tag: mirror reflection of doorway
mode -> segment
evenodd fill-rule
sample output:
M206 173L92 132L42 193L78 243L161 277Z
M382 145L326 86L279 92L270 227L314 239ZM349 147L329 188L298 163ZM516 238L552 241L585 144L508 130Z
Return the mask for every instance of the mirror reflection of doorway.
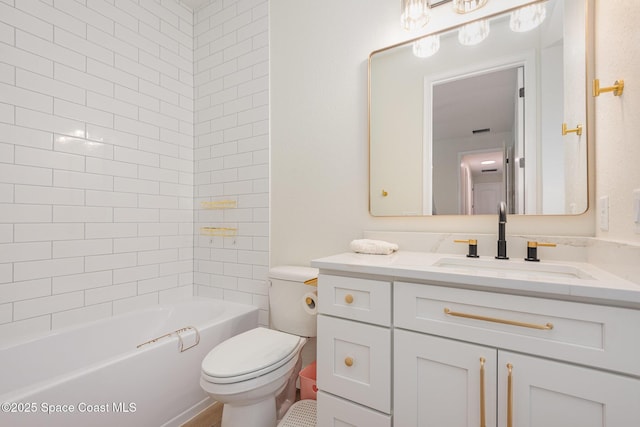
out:
M461 153L460 158L459 214L495 214L497 204L504 199L505 190L504 158L503 151L493 151Z
M519 209L519 201L523 200L524 184L524 170L516 169L514 159L524 158L524 85L523 80L524 66L512 65L447 79L433 85L432 170L433 182L439 185L433 187L433 198L434 214L495 214L498 202L505 201L511 214ZM449 180L454 177L449 174L451 170L461 170L452 184ZM456 167L454 161L461 167Z

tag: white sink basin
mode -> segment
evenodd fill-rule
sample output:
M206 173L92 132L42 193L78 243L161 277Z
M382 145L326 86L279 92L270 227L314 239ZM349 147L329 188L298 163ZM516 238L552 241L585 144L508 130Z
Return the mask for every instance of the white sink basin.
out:
M464 258L442 258L432 265L435 267L440 267L455 270L469 274L476 272L495 273L493 274L525 277L530 278L534 277L539 278L567 278L589 280L595 280L593 276L589 274L580 268L573 265L550 263L527 262L523 260L508 260L486 259Z

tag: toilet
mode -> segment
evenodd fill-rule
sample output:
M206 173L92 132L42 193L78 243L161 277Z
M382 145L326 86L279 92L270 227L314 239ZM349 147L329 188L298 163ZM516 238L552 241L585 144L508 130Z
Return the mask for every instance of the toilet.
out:
M316 336L315 293L316 287L304 283L317 278L318 269L294 266L273 267L269 272L270 287L269 292L270 328L258 327L230 338L214 347L203 360L200 385L214 400L223 403L222 427L250 426L255 427L276 427L277 420L295 400L295 382L301 367L301 352L308 339Z

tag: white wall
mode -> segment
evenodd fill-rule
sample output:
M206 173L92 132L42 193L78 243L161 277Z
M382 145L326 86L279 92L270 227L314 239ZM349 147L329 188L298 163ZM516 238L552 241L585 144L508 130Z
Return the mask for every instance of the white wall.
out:
M260 324L268 325L268 287L266 282L269 260L268 240L269 236L269 87L268 0L243 0L231 1L213 0L195 12L195 172L195 201L196 219L195 276L196 294L254 305L261 309ZM210 237L199 235L199 227L224 227L237 229L236 237ZM202 210L200 201L235 200L238 208L224 210Z
M632 214L632 191L640 188L640 138L640 93L637 89L640 75L640 57L637 53L640 42L640 32L636 24L640 18L640 4L636 2L627 2L598 0L597 4L596 25L596 76L600 79L601 87L611 86L617 79L625 79L625 91L620 98L608 93L595 98L596 111L595 122L597 144L596 148L597 178L595 187L596 197L609 196L609 232L601 231L597 220L595 227L597 236L616 241L640 243L640 232L634 225Z
M493 233L497 232L497 219L492 216L469 217L375 218L368 213L367 57L373 51L410 38L399 26L399 2L384 0L305 2L294 0L283 0L270 3L271 41L271 118L272 182L271 264L293 263L305 265L314 258L348 250L348 244L351 239L362 237L363 230L388 230ZM510 217L506 233L526 233L534 229L542 235L594 235L594 216L592 208L584 216ZM468 18L454 14L444 5L436 9L426 31L436 31ZM495 13L498 9L525 3L519 0L489 2L479 14Z
M58 1L9 0L0 2L0 340L107 316L141 306L183 297L193 294L193 13L175 0L147 1Z

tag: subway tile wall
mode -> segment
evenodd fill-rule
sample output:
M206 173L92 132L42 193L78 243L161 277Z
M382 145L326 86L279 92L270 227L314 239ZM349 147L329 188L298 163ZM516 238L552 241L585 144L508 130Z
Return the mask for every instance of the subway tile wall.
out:
M221 227L238 229L234 237L206 236L197 233L195 240L194 284L196 294L255 305L260 308L260 323L268 326L268 289L267 278L269 262L269 101L268 0L215 0L197 10L194 15L195 157L195 211L196 231L201 227ZM201 208L201 202L231 200L236 202L236 207L231 209L209 210Z
M244 96L265 97L261 93L249 94L238 79L227 75L217 82L219 66L204 56L216 56L214 39L204 44L201 34L211 31L229 42L218 54L225 58L234 54L238 63L252 60L239 37L245 27L243 4L251 15L261 8L243 0L219 11L238 15L223 22L214 14L215 6L203 8L196 23L192 9L175 0L0 0L0 341L108 316L139 307L191 296L194 292L194 153L201 159L204 146L211 149L209 177L200 177L199 195L216 196L225 186L260 186L260 150L237 149L242 145L258 146L246 133L266 139L266 106L246 108ZM248 299L228 293L225 298L254 302L251 292L257 290L259 300L265 289L252 279L263 274L265 251L257 252L257 244L243 227L237 242L198 248L199 257L208 249L210 267L222 265L228 278L237 278L233 292L249 294ZM239 206L251 209L252 220L260 217L261 197L267 200L264 183L261 192L238 193ZM236 81L238 100L218 104L213 88L219 85L223 95L228 93L230 80ZM194 140L194 74L198 79L198 137ZM232 143L238 147L226 163L233 163L236 172L212 166L225 163L219 151L230 152ZM194 47L201 62L210 63L211 82L203 82L204 64L194 70ZM229 257L229 251L236 251L237 267L225 267L225 261L214 261L217 256ZM211 280L201 283L204 273L198 272L199 283L213 291L199 293L219 297ZM227 30L235 26L239 46L235 48ZM236 221L246 221L239 208ZM266 7L263 25L266 41ZM213 111L219 109L225 113L218 117ZM200 32L194 39L194 23ZM252 43L260 38L252 35L248 40ZM236 125L229 124L232 111ZM235 174L236 183L226 174ZM253 119L263 113L262 121Z

